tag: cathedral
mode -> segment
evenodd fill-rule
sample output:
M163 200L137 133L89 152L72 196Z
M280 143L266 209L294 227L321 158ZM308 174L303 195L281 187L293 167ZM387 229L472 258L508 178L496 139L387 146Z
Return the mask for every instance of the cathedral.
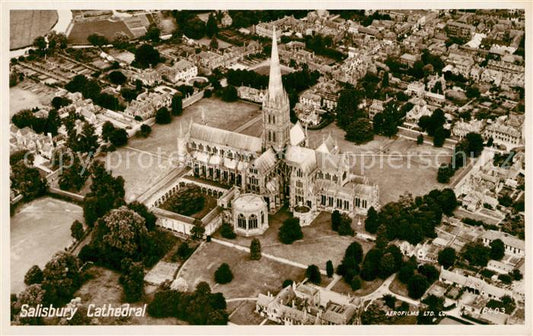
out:
M298 121L294 126L290 121L290 107L289 98L283 87L278 52L278 47L274 28L272 42L268 90L262 103L263 132L261 137L250 136L209 126L204 123L191 122L186 130L180 129L178 140L178 152L181 162L190 167L195 177L228 187L236 186L239 191L237 198L252 195L253 202L264 200L266 212L273 214L286 204L292 212L314 213L338 210L352 217L356 214L366 214L367 208L378 206L378 186L370 184L365 177L352 175L347 161L339 151L338 146L331 136L326 137L317 148L309 148L306 132ZM261 228L263 223L264 213L262 211L253 217L253 221L239 220L244 214L235 214L235 228ZM247 202L235 202L242 204Z

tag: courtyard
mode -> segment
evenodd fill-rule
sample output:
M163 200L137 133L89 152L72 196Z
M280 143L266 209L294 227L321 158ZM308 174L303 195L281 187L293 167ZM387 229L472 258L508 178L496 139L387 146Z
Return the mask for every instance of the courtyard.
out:
M15 215L11 217L10 230L11 251L10 255L11 283L11 293L18 293L24 289L24 276L28 269L34 265L38 265L42 269L55 253L70 245L73 240L70 230L71 225L74 220L83 221L83 212L80 206L50 197L43 197L21 206Z

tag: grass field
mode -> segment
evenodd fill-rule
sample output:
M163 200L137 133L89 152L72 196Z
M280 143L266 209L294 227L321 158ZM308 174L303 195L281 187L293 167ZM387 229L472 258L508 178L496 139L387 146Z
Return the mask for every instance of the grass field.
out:
M290 216L287 210L283 209L273 216L269 216L269 229L261 236L256 238L260 240L263 253L264 252L278 257L282 257L306 265L315 264L321 269L325 270L325 265L328 260L332 261L335 267L339 264L343 257L346 249L352 242L356 241L361 244L365 253L372 247L372 243L349 236L341 236L337 233L331 230L331 216L328 212L323 212L308 226L302 228L304 238L289 245L282 244L278 238L278 231L284 220ZM237 236L236 240L226 239L227 240L242 246L249 247L252 239L247 237ZM216 237L223 239L219 234L217 232Z
M125 199L128 200L135 196L139 196L174 168L171 162L165 158L159 158L149 153L122 147L113 152L109 153L103 159L107 169L111 170L114 176L122 176L125 180Z
M375 183L380 187L380 201L382 205L392 201L397 201L399 196L407 192L411 193L415 196L422 195L436 188L441 188L445 186L438 183L436 179L439 164L445 162L449 162L451 150L433 147L429 145L417 145L415 141L402 138L389 138L381 136L375 136L374 140L362 145L356 145L344 139L344 131L333 123L321 130L308 130L310 148L316 148L330 133L335 140L336 138L341 152L347 154L349 164L355 174L363 174L369 178L370 182Z
M200 282L205 281L210 285L213 292L222 292L226 299L238 298L255 297L260 293L266 293L269 291L276 294L281 288L282 280L289 279L297 281L303 281L305 270L292 266L284 264L265 258L258 261L253 261L249 260L249 253L244 252L236 249L211 242L204 245L197 250L190 258L181 271L180 276L186 280L190 291ZM233 280L230 283L221 285L214 282L214 272L223 263L228 263L234 276Z
M68 42L73 44L84 45L89 44L87 37L92 34L99 34L105 36L108 40L112 41L114 37L115 33L120 32L124 33L131 38L133 38L133 35L128 28L125 23L121 20L114 21L106 20L99 20L101 21L89 22L77 22L73 24L72 28L68 37Z
M389 288L392 292L402 296L408 297L408 293L407 286L401 282L399 280L397 276L396 276L390 285Z
M58 14L56 10L10 10L10 21L9 25L10 29L10 50L26 47L31 45L36 37L46 35L58 20Z
M156 154L160 148L160 153L167 155L175 152L177 148L176 140L179 130L179 124L187 125L192 120L196 122L201 122L203 112L208 126L229 130L234 130L260 113L260 107L257 105L240 101L229 103L216 98L205 98L184 109L183 115L179 117L174 117L171 123L166 125L155 125L151 134L148 138L137 139L132 137L128 146Z
M18 293L24 289L23 277L31 266L36 265L42 268L56 252L61 251L70 244L73 239L70 232L70 226L74 220L84 221L81 207L67 202L48 197L43 197L21 206L19 210L11 219L10 228L11 250L10 256L11 268L11 293Z
M31 109L35 107L42 107L43 105L40 100L38 95L30 91L17 87L13 87L9 89L10 96L9 101L9 113L10 117L16 113L22 110L27 109Z

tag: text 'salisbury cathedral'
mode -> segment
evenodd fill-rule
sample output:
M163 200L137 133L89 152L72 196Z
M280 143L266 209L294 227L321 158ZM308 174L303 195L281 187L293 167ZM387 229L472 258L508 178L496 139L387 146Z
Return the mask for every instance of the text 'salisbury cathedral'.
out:
M326 137L319 146L313 149L308 147L307 134L299 122L292 126L290 120L290 107L288 95L283 88L275 29L273 31L268 91L262 103L263 119L263 132L261 138L207 126L204 120L202 123L191 122L185 131L180 131L178 142L178 149L180 160L191 168L195 177L240 188L233 201L234 226L237 233L249 235L263 233L268 227L267 213L274 213L287 203L295 215L300 215L301 225L308 225L319 211L331 211L338 210L352 217L356 214L365 214L371 206L378 207L378 186L369 183L365 177L352 175L347 161L339 151L338 146L331 136Z

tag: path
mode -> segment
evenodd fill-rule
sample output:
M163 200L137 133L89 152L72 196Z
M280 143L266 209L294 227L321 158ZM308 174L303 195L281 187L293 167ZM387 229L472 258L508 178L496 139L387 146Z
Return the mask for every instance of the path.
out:
M262 114L261 114L257 116L233 130L233 132L240 132L244 130L258 121L262 118Z
M288 265L304 269L308 269L308 265L306 265L299 263L283 258L271 255L266 253L262 253L262 256L269 259ZM249 253L250 253L250 249L239 245L222 240L215 238L211 238L211 241L219 244ZM324 270L320 270L321 274L326 275L327 275L326 271Z

